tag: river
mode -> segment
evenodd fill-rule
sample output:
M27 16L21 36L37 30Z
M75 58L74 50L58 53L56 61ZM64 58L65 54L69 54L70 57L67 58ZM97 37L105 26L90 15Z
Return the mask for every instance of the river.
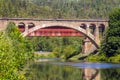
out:
M95 63L85 62L64 62L58 61L60 60L56 58L54 59L51 58L47 59L40 59L40 62L36 62L35 64L31 65L29 73L26 74L28 78L28 80L120 80L120 64L112 63L103 63L99 62Z

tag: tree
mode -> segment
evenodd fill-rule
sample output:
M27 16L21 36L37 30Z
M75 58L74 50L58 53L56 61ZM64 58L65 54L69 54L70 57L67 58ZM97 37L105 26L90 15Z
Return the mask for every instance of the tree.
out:
M120 8L117 8L113 10L109 15L109 27L107 31L105 40L103 42L101 49L101 53L105 53L106 55L106 56L110 57L116 55L116 54L120 54Z
M24 72L25 74L24 70L23 72L24 66L26 63L27 65L29 61L32 60L33 56L33 50L31 44L23 37L22 36L18 29L13 23L9 23L5 32L5 33L0 32L0 80L25 80Z

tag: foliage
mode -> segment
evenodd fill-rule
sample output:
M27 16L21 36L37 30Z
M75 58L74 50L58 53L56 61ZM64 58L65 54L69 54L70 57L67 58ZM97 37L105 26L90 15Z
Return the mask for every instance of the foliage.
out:
M101 69L101 77L102 75L101 79L104 80L118 80L120 77L120 68L111 68L109 69Z
M109 27L106 33L106 36L104 40L102 45L101 46L101 53L103 53L107 55L105 56L111 57L112 56L116 56L114 55L120 54L120 31L119 33L120 29L120 8L117 8L115 9L110 13L109 18L110 19L109 22Z
M116 62L116 63L120 62L120 54L118 54L109 58L109 62Z
M3 80L8 80L6 79L13 80L25 80L24 72L22 71L25 64L27 64L27 62L33 58L33 51L32 47L26 39L22 37L19 31L16 26L12 23L9 23L5 32L6 33L1 32L0 35L0 79Z
M82 39L83 41L84 37L28 37L28 40L30 40L32 44L33 45L35 50L38 51L48 52L52 52L55 58L56 57L61 58L68 59L73 56L78 54L81 53L82 49L82 44L81 46L82 42Z
M73 47L69 45L70 46L66 46L63 50L63 56L64 54L63 59L64 57L66 61L67 60L72 56L76 54L75 52L76 52L75 48L73 48Z
M103 62L108 60L108 58L103 54L101 55L92 55L88 56L86 60L88 61L97 62L102 61Z
M52 52L55 57L60 58L62 55L62 50L63 52L62 47L57 47L52 51L54 52Z
M101 54L97 55L92 55L88 56L86 60L88 61L95 62L110 62L119 63L120 61L120 54L116 54L115 56L108 57L104 54Z
M108 12L112 10L113 8L118 7L120 6L120 1L118 0L0 0L0 17L18 17L22 18L20 17L37 18L43 18L41 19L48 18L55 18L53 19L59 18L66 19L70 19L72 18L77 19L81 18L81 19L85 18L88 19L86 18L99 19L108 19Z

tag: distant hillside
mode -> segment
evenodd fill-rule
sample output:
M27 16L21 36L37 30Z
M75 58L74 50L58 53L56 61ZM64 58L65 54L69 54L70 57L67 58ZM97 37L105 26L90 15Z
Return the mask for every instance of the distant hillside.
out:
M68 19L72 18L77 19L86 18L99 19L97 18L102 19L108 19L108 15L109 11L111 11L113 8L120 7L120 0L13 0L15 1L11 0L0 0L0 17L23 17L40 18L59 18Z

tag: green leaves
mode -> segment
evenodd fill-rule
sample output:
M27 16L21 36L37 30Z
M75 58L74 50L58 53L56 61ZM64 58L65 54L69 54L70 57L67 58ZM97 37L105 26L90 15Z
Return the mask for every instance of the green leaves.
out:
M110 23L117 23L120 19L120 9L118 8L116 8L112 10L109 15L110 21ZM110 27L112 27L111 25Z
M82 40L85 38L83 37L28 37L28 38L31 42L34 47L35 50L38 51L52 52L53 56L56 57L61 58L68 59L80 53L81 53L82 49Z
M3 80L8 80L6 79L13 80L25 80L24 74L21 73L22 69L23 71L23 67L27 62L25 61L31 60L33 57L33 50L31 45L26 39L22 37L19 31L16 26L12 23L10 22L8 25L6 30L5 33L0 32L0 79Z
M106 56L110 57L116 55L116 54L120 54L119 52L120 48L120 8L117 8L115 9L110 13L109 18L110 18L109 27L107 31L105 40L104 40L102 45L101 48L101 52L105 53L106 55Z

